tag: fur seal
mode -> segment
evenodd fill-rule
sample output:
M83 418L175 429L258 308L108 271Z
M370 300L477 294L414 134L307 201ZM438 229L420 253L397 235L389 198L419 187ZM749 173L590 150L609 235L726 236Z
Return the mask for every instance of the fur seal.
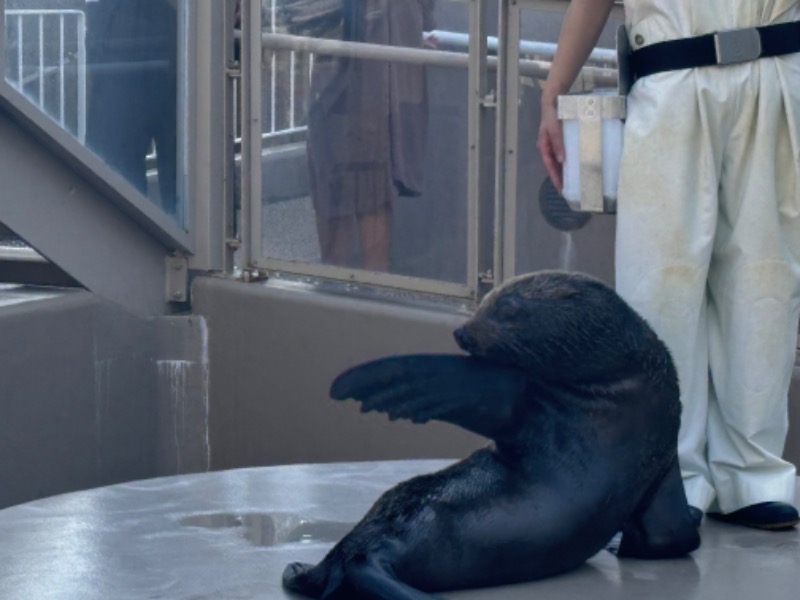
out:
M574 569L603 548L618 531L623 533L616 554L644 558L678 557L695 550L701 541L689 511L676 459L680 409L677 376L668 350L646 323L611 289L587 275L545 271L517 277L486 297L472 318L454 332L458 345L470 355L408 355L380 359L346 370L332 383L331 396L337 400L353 398L362 403L362 411L375 410L421 423L433 419L449 422L494 440L492 444L446 469L402 482L382 495L363 518L316 566L293 562L285 568L282 582L286 588L314 598L378 598L388 600L429 600L431 592L510 584L546 577Z

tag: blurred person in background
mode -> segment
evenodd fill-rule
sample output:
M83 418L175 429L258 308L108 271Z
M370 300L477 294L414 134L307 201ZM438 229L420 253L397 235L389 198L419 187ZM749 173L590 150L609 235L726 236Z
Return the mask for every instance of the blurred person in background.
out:
M419 196L422 190L427 136L427 88L425 67L420 65L347 57L316 56L315 60L308 118L308 155L312 195L322 260L326 264L349 266L354 251L358 257L356 265L367 270L388 272L390 260L393 203L398 196ZM292 33L330 37L365 43L416 48L435 46L435 39L423 39L423 32L434 30L434 0L344 0L332 3L328 0L298 0L289 12L288 27ZM308 29L313 22L318 26L314 31Z
M177 19L176 0L86 0L87 34L88 107L86 145L122 175L144 195L148 195L146 156L153 145L156 150L158 178L158 196L162 209L172 216L177 216Z

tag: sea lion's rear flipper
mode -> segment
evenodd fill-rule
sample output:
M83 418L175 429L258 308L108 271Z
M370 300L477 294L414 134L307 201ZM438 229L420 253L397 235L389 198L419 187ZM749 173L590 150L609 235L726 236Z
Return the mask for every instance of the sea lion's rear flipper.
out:
M674 460L666 475L656 484L651 493L647 495L623 530L617 555L621 557L631 557L652 559L680 557L700 547L700 539L696 523L690 515L677 460Z
M318 565L295 562L288 565L283 572L282 583L285 588L311 598L325 598L329 593L340 585L342 578L340 570L331 577L328 562L324 561Z
M420 354L385 358L359 365L339 375L333 383L330 394L337 400L353 398L362 403L362 412L374 410L387 413L391 419L404 418L421 424L433 419L452 423L479 434L493 439L515 430L519 422L515 417L518 407L525 402L527 381L524 372L514 368L495 364L471 356Z
M435 600L436 597L416 589L396 579L394 575L382 568L375 560L365 562L348 564L345 571L345 579L362 597L386 600Z

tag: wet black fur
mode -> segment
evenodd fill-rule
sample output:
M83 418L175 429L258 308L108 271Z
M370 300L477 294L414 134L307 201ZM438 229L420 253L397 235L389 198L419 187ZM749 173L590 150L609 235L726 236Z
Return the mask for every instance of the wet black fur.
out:
M668 351L644 321L604 284L586 275L544 271L514 279L486 298L472 318L455 332L458 345L471 355L416 355L392 357L360 365L338 376L330 392L335 399L356 398L364 411L375 410L421 423L433 419L450 422L492 439L494 443L446 469L403 482L386 492L347 536L316 566L293 563L284 572L284 587L314 598L381 598L389 600L425 600L430 592L505 584L543 578L575 568L604 547L618 530L624 531L618 555L654 558L681 556L699 547L699 535L689 514L677 464L676 448L680 411L677 377Z

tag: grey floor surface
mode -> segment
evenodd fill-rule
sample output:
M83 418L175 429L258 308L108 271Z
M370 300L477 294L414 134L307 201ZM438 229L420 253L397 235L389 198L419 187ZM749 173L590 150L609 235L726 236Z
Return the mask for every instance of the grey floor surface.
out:
M379 462L253 468L135 482L44 499L0 511L0 596L3 600L96 599L259 599L292 598L280 588L280 574L289 561L315 562L355 523L385 488L412 475L441 468L447 461L389 461ZM522 585L444 594L445 599L617 599L790 600L800 594L800 530L770 533L708 521L702 525L703 546L688 558L660 561L619 560L603 550L579 570L558 577Z

